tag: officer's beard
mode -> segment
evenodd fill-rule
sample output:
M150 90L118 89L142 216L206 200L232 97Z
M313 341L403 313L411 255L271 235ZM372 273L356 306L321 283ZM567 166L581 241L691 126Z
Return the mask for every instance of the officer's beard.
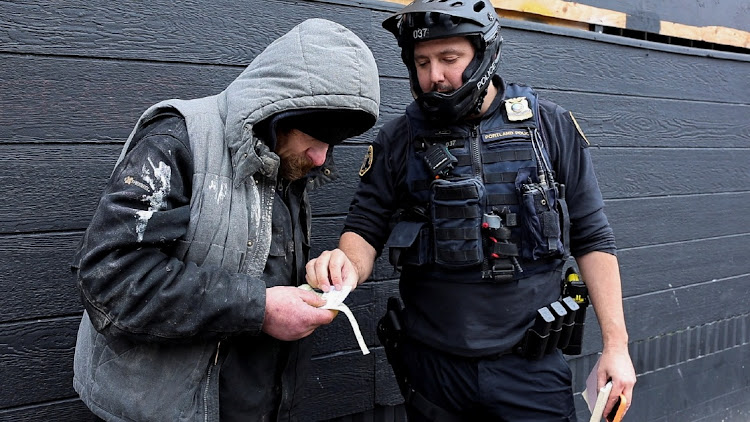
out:
M437 84L433 84L432 90L433 92L444 93L449 93L453 91L454 91L454 89L452 85L447 83L435 83Z
M291 155L280 156L281 161L280 166L280 173L281 177L287 180L292 181L298 180L306 176L315 166L313 162L305 155Z

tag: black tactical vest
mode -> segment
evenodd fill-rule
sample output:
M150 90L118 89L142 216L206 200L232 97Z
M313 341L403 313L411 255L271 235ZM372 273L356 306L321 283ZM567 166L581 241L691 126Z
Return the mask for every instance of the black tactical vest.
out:
M411 140L407 168L407 178L409 203L387 243L393 264L399 267L428 265L445 270L476 270L481 272L483 280L506 281L525 277L555 265L565 254L564 240L568 223L563 187L555 183L548 154L539 130L539 111L536 93L527 86L508 84L498 110L478 122L435 129L425 122L418 110L408 108Z

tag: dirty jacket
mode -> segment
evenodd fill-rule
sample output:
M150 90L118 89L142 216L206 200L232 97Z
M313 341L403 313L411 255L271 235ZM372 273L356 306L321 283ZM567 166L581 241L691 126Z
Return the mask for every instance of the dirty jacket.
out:
M99 416L114 421L219 420L218 374L223 360L221 340L238 336L262 336L266 283L262 277L271 242L271 221L280 158L252 131L255 124L282 111L311 108L360 110L377 118L379 101L378 73L371 53L360 39L339 24L319 19L307 20L268 46L227 89L217 95L195 100L169 100L152 106L141 117L122 152L111 181L121 177L129 189L105 192L73 262L85 309L78 335L74 365L74 386L84 402ZM140 177L122 173L132 138L156 115L175 111L184 118L188 137L193 170L190 186L174 190L190 194L189 205L172 207L181 200L174 197L172 168L156 156L144 163ZM257 390L247 394L261 394L275 378L275 368L265 368L259 362ZM292 402L281 402L278 413L281 420L293 419ZM309 240L309 204L304 193L302 204L306 236ZM161 230L152 237L148 226L174 227L174 231ZM129 228L109 237L112 224ZM247 414L247 420L264 420L265 414ZM281 399L291 401L293 395Z

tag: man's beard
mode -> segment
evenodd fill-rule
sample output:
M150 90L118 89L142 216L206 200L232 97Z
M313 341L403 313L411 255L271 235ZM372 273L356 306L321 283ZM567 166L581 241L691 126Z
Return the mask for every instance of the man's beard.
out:
M300 156L290 155L281 157L280 174L286 180L292 181L300 179L306 176L315 166L312 161L306 156Z
M433 92L445 93L449 93L455 90L451 84L434 84L433 87Z

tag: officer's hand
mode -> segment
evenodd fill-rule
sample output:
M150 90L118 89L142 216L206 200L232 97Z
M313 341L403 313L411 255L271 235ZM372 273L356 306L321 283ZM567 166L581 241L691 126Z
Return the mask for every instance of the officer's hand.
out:
M332 285L337 290L341 290L342 286L351 286L353 290L358 284L359 277L355 267L344 252L339 249L335 249L331 251L324 251L320 256L309 261L306 265L306 281L312 287L328 293Z
M325 301L316 294L312 292L289 286L279 286L266 289L266 299L265 316L262 331L275 338L285 341L297 340L310 335L317 327L330 323L336 315L335 311L317 308L324 305Z
M625 396L627 400L626 412L632 403L632 395L634 386L636 382L636 375L627 347L622 347L615 349L605 349L600 358L597 376L598 380L598 388L603 387L608 379L611 379L613 386L608 400L604 410L604 415L608 414L621 394Z

